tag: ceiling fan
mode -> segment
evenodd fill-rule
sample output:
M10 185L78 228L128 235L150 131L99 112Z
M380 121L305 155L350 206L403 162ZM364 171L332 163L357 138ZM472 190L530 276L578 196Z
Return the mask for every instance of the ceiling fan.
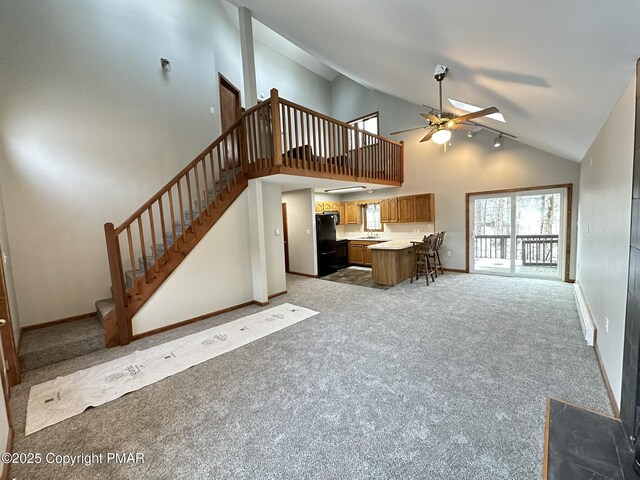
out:
M420 140L421 143L431 139L438 144L445 144L451 137L451 131L465 128L470 125L463 123L474 119L499 112L498 108L494 107L487 108L471 113L459 116L454 115L443 111L442 104L442 82L447 75L449 70L448 67L438 64L434 72L434 77L439 86L439 109L434 116L435 109L430 113L423 113L419 114L429 123L424 127L418 127L389 133L392 135L398 134L419 129L430 128L429 132ZM472 122L472 125L478 126Z

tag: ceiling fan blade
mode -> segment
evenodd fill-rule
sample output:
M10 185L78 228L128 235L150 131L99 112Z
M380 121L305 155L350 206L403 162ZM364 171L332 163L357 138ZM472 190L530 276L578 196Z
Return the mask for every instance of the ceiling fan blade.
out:
M441 119L431 114L429 114L421 113L420 115L431 123L435 125L439 123Z
M407 132L416 130L429 128L429 126L428 125L424 125L426 126L417 127L399 131L394 132L390 132L390 135L394 135Z
M455 124L448 128L454 130L465 130L467 131L472 130L476 130L479 128L472 125L462 124Z
M432 130L420 140L420 143L430 140L432 136L437 130L435 129L433 130Z
M454 120L455 123L460 123L464 121L488 115L499 112L498 108L494 107L490 107L479 111L471 113L457 117Z

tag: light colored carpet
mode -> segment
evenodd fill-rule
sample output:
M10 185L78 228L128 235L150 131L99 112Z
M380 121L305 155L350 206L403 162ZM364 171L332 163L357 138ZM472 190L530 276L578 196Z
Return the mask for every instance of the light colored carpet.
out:
M28 386L143 348L255 312L259 307L250 307L136 342L126 347L101 351L24 374L24 383L11 390L16 452L53 452L63 454L121 452L144 452L146 463L134 466L104 465L65 467L50 465L14 465L10 478L110 479L153 478L309 478L532 479L541 477L546 397L553 396L610 414L606 393L592 348L583 343L571 285L549 281L446 273L430 285L404 283L385 291L289 275L288 294L274 299L273 304L289 302L319 311L320 315L25 438L23 434Z
M103 325L97 316L27 331L23 333L19 353L22 371L34 370L54 363L80 356L105 348L105 341Z

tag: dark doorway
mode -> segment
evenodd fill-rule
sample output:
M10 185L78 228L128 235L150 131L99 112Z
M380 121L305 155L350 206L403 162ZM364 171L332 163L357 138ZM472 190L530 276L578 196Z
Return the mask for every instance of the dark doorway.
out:
M230 82L223 76L219 73L220 112L222 133L228 130L239 119L241 114L240 91ZM238 129L227 136L224 142L223 147L224 156L222 170L230 169L235 170L240 167L240 138L238 135Z
M284 249L285 261L285 270L287 273L290 272L289 256L288 241L288 230L287 211L287 207L286 203L282 203L282 208L283 230Z
M223 76L219 73L220 112L221 116L221 124L222 132L226 131L229 127L233 125L239 117L241 105L240 100L240 91L230 82Z

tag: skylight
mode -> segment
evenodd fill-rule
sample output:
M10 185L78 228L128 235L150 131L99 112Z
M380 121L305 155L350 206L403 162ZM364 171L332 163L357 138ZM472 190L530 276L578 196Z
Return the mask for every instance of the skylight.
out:
M479 107L459 101L454 99L448 98L449 102L456 108L472 113L482 110L483 108ZM501 113L495 113L486 116L485 118L490 118L501 122L506 123L506 121Z

